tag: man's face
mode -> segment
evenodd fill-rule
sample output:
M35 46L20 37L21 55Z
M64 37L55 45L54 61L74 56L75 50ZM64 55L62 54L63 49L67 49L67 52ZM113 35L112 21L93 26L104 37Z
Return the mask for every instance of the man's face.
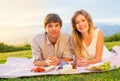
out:
M53 38L57 38L60 32L61 26L60 28L60 23L56 22L52 22L46 25L46 30L48 34L49 37Z

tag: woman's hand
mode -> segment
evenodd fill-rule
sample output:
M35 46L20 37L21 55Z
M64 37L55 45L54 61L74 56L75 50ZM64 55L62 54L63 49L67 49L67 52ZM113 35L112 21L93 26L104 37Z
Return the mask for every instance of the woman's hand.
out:
M51 56L49 57L48 57L46 61L47 65L55 65L56 66L60 64L60 60L56 57Z
M80 59L76 59L76 63L78 67L83 67L89 65L89 60L88 60L84 58L78 58Z

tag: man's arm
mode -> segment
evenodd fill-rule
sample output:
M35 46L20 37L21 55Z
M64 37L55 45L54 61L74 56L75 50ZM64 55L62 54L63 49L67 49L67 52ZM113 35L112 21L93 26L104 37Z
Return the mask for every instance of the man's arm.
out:
M38 61L34 61L33 64L36 66L47 66L48 65L46 61L44 59L43 61L37 60Z
M42 52L40 47L36 40L34 39L33 39L31 47L32 49L32 54L33 60L33 64L37 66L40 65L46 65L46 62L45 61L41 61L43 60L42 56Z
M70 36L69 39L66 43L64 52L63 57L62 61L63 60L66 61L66 62L74 60L73 59L73 54L72 56L73 51L72 42L72 38Z
M53 66L51 65L56 66L60 64L60 59L56 58L58 57L49 56L47 59L42 61L38 60L34 62L34 65L37 66Z

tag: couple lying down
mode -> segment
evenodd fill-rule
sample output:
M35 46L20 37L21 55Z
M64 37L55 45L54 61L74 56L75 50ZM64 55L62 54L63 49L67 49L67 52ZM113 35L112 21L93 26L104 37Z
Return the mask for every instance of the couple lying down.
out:
M75 63L77 67L82 67L87 66L90 64L98 63L99 62L106 58L108 58L116 55L115 54L115 53L108 51L108 50L104 45L104 37L102 31L98 28L96 28L89 13L87 11L83 10L80 10L75 12L71 20L72 24L72 37L71 36L66 33L60 32L60 31L62 27L62 21L58 14L52 13L49 14L45 17L44 22L44 26L45 32L41 34L39 34L35 37L34 38L32 44L33 63L36 66L49 66L53 65L56 66L60 64L61 62L62 61L69 62L73 60L74 59L74 63ZM72 55L73 54L71 44L73 47L74 55ZM71 38L72 38L72 42L71 43ZM119 46L118 48L120 49ZM74 56L74 58L72 57Z

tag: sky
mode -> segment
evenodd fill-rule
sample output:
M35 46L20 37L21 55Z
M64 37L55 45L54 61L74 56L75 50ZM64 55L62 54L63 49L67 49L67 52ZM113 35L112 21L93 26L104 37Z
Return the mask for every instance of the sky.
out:
M3 26L9 25L21 26L38 25L42 23L45 16L49 13L56 13L60 15L64 23L66 22L70 22L72 16L76 10L84 9L85 10L89 12L93 18L95 22L109 21L112 22L120 22L120 0L0 0L0 27Z
M13 39L14 37L21 38L21 36L29 34L32 34L30 33L31 31L33 32L37 31L38 32L42 30L40 28L39 31L37 29L31 28L29 27L39 27L42 25L43 21L43 20L48 13L57 13L62 19L64 24L65 23L71 22L71 18L76 10L84 9L85 10L89 12L92 17L94 22L102 22L115 23L120 24L120 0L0 0L0 40L5 39ZM33 31L34 30L36 31Z

